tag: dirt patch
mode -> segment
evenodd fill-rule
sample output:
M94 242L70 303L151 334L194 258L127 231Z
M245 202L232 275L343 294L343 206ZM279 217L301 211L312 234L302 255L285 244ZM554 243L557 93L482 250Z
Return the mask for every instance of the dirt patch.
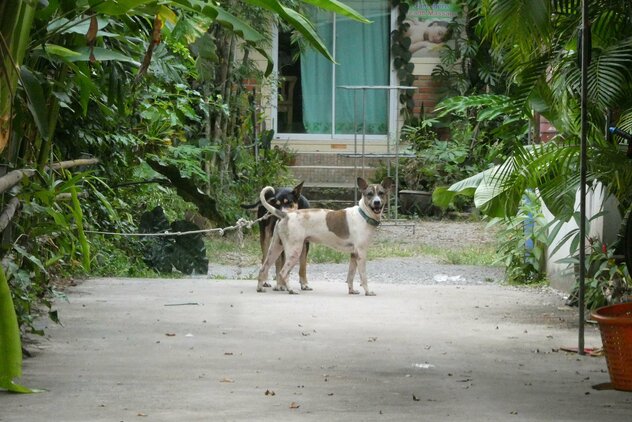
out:
M384 222L379 228L377 238L384 240L394 240L406 243L415 243L432 245L438 247L454 248L456 246L491 245L496 242L496 232L493 228L487 229L485 222L459 221L442 221L429 220L425 221Z

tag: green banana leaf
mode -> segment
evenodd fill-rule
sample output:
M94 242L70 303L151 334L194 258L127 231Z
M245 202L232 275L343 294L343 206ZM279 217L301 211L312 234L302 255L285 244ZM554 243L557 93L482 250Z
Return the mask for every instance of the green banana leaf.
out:
M13 379L21 377L21 373L22 355L20 333L13 303L7 280L3 269L0 267L0 389L5 389L11 392L22 393L30 393L35 391L20 385L13 382Z
M304 16L294 10L284 6L276 0L244 0L249 3L271 11L275 13L299 32L310 44L314 48L329 60L333 62L333 58L327 49L311 22ZM306 2L318 7L335 12L361 22L366 23L371 22L351 8L335 0L306 0Z
M200 13L214 20L240 36L246 43L254 48L267 60L267 66L265 74L268 75L273 71L273 61L266 46L265 37L259 32L253 28L244 21L228 12L217 5L209 2L203 2L196 0L173 0L172 3L183 9Z
M451 203L456 195L462 195L473 196L474 200L474 205L485 214L492 217L503 217L509 215L515 215L520 201L521 195L514 195L510 187L503 183L505 177L511 170L511 160L505 163L491 168L455 183L449 187L439 187L434 190L432 198L433 204L442 208L447 208Z

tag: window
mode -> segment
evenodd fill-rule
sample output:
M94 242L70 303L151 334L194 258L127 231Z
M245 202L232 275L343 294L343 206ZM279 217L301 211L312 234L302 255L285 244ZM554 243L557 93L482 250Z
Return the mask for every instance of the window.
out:
M315 7L308 15L337 63L332 63L311 48L299 53L297 46L291 42L289 33L278 33L278 68L280 84L277 112L277 133L285 133L333 135L347 135L362 131L363 113L366 134L386 134L388 127L388 90L366 90L364 102L362 92L345 89L341 86L363 86L388 85L390 77L389 64L389 45L390 14L387 2L382 0L356 0L344 2L373 22L366 25Z

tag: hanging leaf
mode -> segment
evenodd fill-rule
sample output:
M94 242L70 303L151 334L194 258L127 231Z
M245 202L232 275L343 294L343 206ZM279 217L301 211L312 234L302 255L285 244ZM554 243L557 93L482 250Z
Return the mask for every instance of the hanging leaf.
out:
M98 24L97 19L95 15L90 16L90 24L88 30L86 34L86 39L87 43L89 46L93 46L96 40L97 36L98 28Z
M151 62L151 58L152 58L155 47L160 43L161 37L161 31L163 23L160 17L157 14L154 19L153 27L152 32L152 38L147 47L147 50L144 56L142 64L139 69L138 73L136 77L136 81L140 80L147 71Z
M90 63L94 63L96 59L95 58L93 52L96 41L98 29L98 25L97 20L95 15L92 15L90 19L90 25L86 35L87 44L90 50L90 54L89 59Z
M40 81L29 69L24 66L20 67L21 81L28 100L27 106L32 116L40 134L43 139L49 139L48 107Z

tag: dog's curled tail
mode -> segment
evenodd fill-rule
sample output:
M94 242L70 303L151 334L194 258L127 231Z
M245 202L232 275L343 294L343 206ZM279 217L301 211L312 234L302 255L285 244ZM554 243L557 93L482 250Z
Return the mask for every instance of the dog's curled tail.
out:
M283 211L276 208L269 204L265 197L265 193L268 191L274 192L274 188L270 186L265 186L260 193L260 200L262 205L274 216L282 220L287 214Z

